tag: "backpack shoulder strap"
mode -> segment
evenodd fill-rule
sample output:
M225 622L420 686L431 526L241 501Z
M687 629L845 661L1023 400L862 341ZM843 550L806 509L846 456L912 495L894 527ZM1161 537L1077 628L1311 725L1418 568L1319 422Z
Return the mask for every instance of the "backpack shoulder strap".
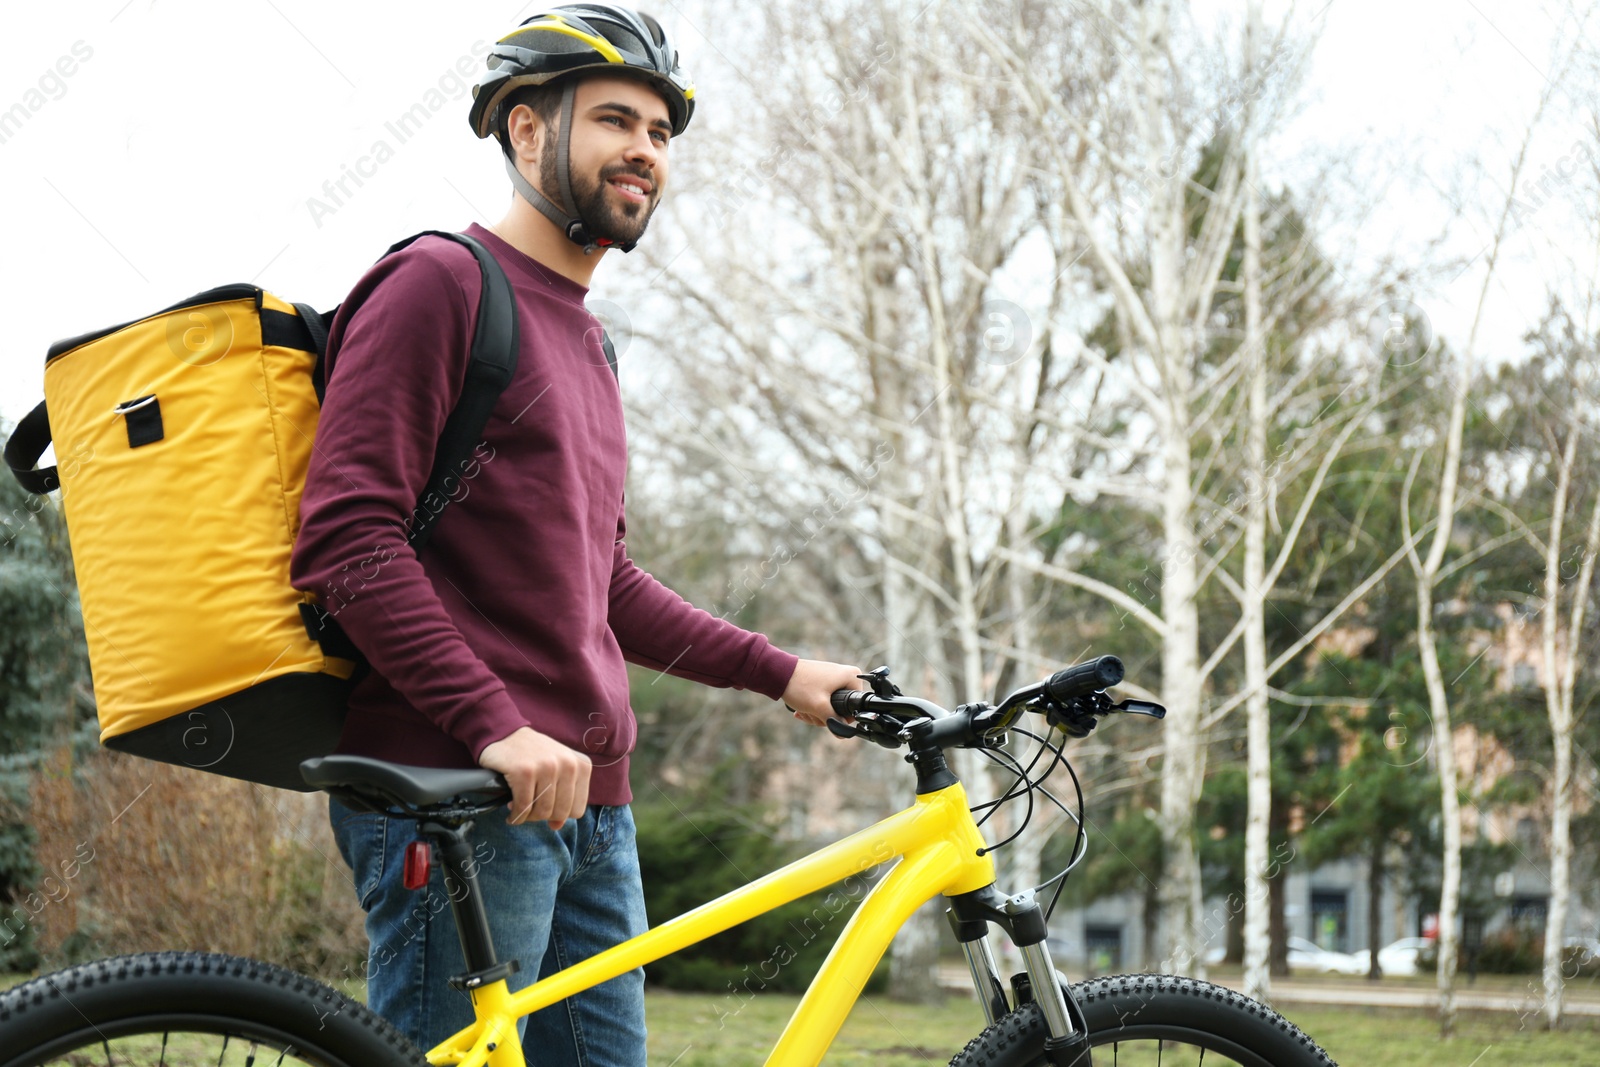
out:
M406 540L419 554L431 537L434 526L458 486L461 473L481 440L494 406L515 374L520 346L515 301L511 286L498 262L480 242L464 234L442 231L425 231L396 243L384 253L385 257L430 234L460 243L472 251L478 262L483 281L463 389L440 434L430 475L413 510ZM367 661L331 615L320 612L314 605L304 604L300 607L308 633L321 643L327 654L357 661L358 678L367 672ZM312 334L324 346L319 352L318 371L331 376L333 353L326 350L326 332ZM308 322L320 318L313 309L296 307ZM331 323L337 308L320 316L322 323Z
M614 376L618 376L618 364L614 345L608 333L602 327L602 346L608 365Z
M430 234L460 243L471 250L478 262L483 282L462 394L447 419L437 445L430 476L418 500L406 539L418 553L430 540L433 528L458 486L462 471L482 438L494 406L515 375L520 344L515 301L508 278L491 253L477 240L464 234L444 231L424 231L391 246L385 257Z

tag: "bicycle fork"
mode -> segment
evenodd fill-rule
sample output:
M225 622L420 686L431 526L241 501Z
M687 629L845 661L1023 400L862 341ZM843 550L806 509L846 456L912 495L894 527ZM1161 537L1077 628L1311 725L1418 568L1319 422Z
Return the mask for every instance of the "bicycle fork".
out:
M1027 973L1011 979L1019 1007L1030 998L1038 1003L1050 1033L1044 1048L1052 1067L1092 1067L1086 1022L1064 979L1056 971L1046 943L1047 931L1043 910L1030 890L1008 897L992 884L979 890L950 897L947 917L965 955L987 1022L991 1025L1010 1010L987 935L991 921L1002 928L1021 952Z

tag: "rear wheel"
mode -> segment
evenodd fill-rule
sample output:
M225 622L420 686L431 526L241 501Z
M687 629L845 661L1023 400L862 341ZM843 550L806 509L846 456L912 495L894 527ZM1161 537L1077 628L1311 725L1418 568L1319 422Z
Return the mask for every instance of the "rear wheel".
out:
M418 1067L426 1062L419 1050L371 1010L328 987L296 973L259 961L214 954L165 952L136 955L92 962L27 982L0 995L0 1067L238 1067L267 1065L318 1067Z
M1203 981L1166 975L1126 975L1095 979L1071 987L1086 1020L1095 1067L1207 1067L1337 1067L1311 1039L1276 1012L1233 991ZM1043 1046L1049 1032L1039 1007L1031 1002L994 1023L951 1060L951 1067L1049 1067Z

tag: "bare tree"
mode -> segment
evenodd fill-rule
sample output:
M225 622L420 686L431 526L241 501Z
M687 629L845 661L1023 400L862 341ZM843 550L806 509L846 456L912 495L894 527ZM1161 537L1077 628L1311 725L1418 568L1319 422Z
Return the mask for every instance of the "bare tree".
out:
M1545 926L1543 972L1545 1021L1552 1030L1562 1024L1565 984L1563 952L1571 895L1574 736L1577 723L1576 688L1580 664L1585 658L1585 625L1593 589L1596 559L1600 552L1600 493L1594 493L1585 510L1584 489L1593 483L1597 443L1594 418L1595 376L1600 367L1595 348L1595 292L1591 281L1582 323L1576 323L1556 296L1541 327L1528 335L1535 348L1526 365L1501 371L1501 379L1509 385L1511 416L1524 432L1510 444L1510 459L1531 465L1526 489L1508 507L1490 498L1486 502L1543 565L1534 598L1540 621L1542 663L1539 678L1551 731L1551 765L1546 779L1550 797L1550 891ZM1577 525L1576 540L1568 531Z
M1425 555L1418 552L1411 524L1411 489L1419 467L1430 447L1416 451L1405 483L1402 515L1407 556L1416 578L1416 636L1433 726L1433 752L1440 781L1443 855L1439 916L1437 979L1441 1033L1447 1037L1453 1030L1456 1012L1455 988L1459 943L1457 927L1461 881L1461 835L1460 780L1456 761L1450 699L1439 663L1437 634L1434 628L1435 592L1446 572L1445 558L1461 501L1460 482L1463 433L1478 337L1494 273L1507 239L1515 197L1534 132L1556 88L1552 80L1542 92L1510 170L1508 184L1488 251L1472 324L1463 350L1448 372L1450 404L1438 446L1441 452L1438 494L1432 508L1433 533Z
M1573 697L1585 614L1592 591L1596 557L1600 550L1600 493L1595 494L1578 554L1579 563L1575 582L1563 582L1564 563L1563 528L1580 436L1587 437L1578 417L1572 419L1559 455L1549 531L1542 545L1536 537L1529 540L1544 555L1543 602L1540 610L1544 667L1542 682L1552 734L1553 760L1551 779L1550 894L1545 933L1543 969L1545 1019L1551 1030L1561 1025L1564 1004L1563 948L1571 892L1573 748L1575 721ZM1568 599L1563 620L1563 585Z
M881 0L865 0L822 13L796 5L767 8L747 53L770 57L759 79L744 73L759 125L745 111L728 150L711 156L759 160L732 173L695 172L702 194L677 205L682 252L660 256L663 286L681 308L653 339L672 358L673 378L653 384L638 422L678 477L717 483L746 539L772 547L750 594L791 598L811 629L873 658L886 655L903 687L947 704L990 696L1003 677L1054 670L1061 660L1039 652L1031 630L1032 574L1010 572L1004 553L1028 552L1040 490L1071 449L1077 368L1050 331L1069 295L1067 279L1036 287L1024 240L1045 238L1037 213L1038 141L1011 102L1006 73L970 54L971 4L906 10ZM933 926L916 921L896 940L893 984L900 992L929 995ZM1000 879L1018 890L1037 876L1037 857L1021 842L996 858L1022 857ZM860 790L880 806L905 802L884 774ZM974 795L988 790L986 765L963 754L962 777ZM820 738L814 759L824 762L834 741Z
M1157 610L1059 560L1036 568L1046 577L1093 593L1150 630L1161 645L1161 690L1169 707L1161 784L1163 954L1166 967L1185 972L1202 968L1195 947L1201 892L1192 815L1204 776L1206 729L1241 703L1250 702L1256 789L1265 782L1267 682L1366 593L1402 557L1398 552L1269 664L1262 630L1266 599L1281 575L1328 471L1369 409L1353 403L1302 436L1293 454L1266 462L1266 429L1282 411L1317 394L1308 376L1316 360L1289 367L1268 367L1268 335L1298 330L1291 346L1348 311L1333 301L1322 317L1288 321L1329 280L1308 239L1279 248L1264 292L1259 205L1244 211L1259 190L1258 141L1284 115L1309 47L1279 28L1267 57L1258 54L1259 18L1254 9L1243 61L1235 74L1175 45L1178 34L1202 38L1167 2L1126 6L1112 2L1090 14L1091 30L1117 58L1101 91L1076 97L994 34L978 31L987 51L1008 64L1035 118L1062 132L1051 140L1063 236L1080 243L1116 320L1118 357L1091 349L1085 355L1151 429L1147 438L1107 449L1136 455L1116 478L1084 479L1084 489L1146 505L1158 522L1163 549ZM1240 603L1239 620L1219 643L1202 654L1198 604L1203 588L1214 579ZM1228 263L1241 222L1246 226L1243 340L1217 337L1213 324L1220 296L1240 291ZM1205 708L1205 685L1242 636L1248 682L1236 695ZM1269 567L1265 532L1273 485L1299 480L1299 498ZM1256 866L1264 872L1267 808L1258 795L1251 815ZM1223 564L1242 536L1246 544L1243 576L1235 579ZM1254 939L1256 989L1263 993L1265 949ZM1257 911L1264 918L1265 889L1256 878ZM1356 384L1345 380L1324 401ZM1244 513L1228 502L1243 496Z

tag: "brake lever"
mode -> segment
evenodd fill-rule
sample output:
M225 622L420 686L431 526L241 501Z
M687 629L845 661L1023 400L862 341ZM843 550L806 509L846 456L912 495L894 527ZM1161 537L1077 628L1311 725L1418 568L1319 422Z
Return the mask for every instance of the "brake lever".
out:
M1166 707L1153 702L1129 698L1111 706L1110 710L1151 717L1159 720L1164 718L1166 714Z
M881 718L873 712L859 712L850 723L832 718L826 720L826 726L833 735L841 739L862 738L886 748L897 749L903 744L900 725Z

